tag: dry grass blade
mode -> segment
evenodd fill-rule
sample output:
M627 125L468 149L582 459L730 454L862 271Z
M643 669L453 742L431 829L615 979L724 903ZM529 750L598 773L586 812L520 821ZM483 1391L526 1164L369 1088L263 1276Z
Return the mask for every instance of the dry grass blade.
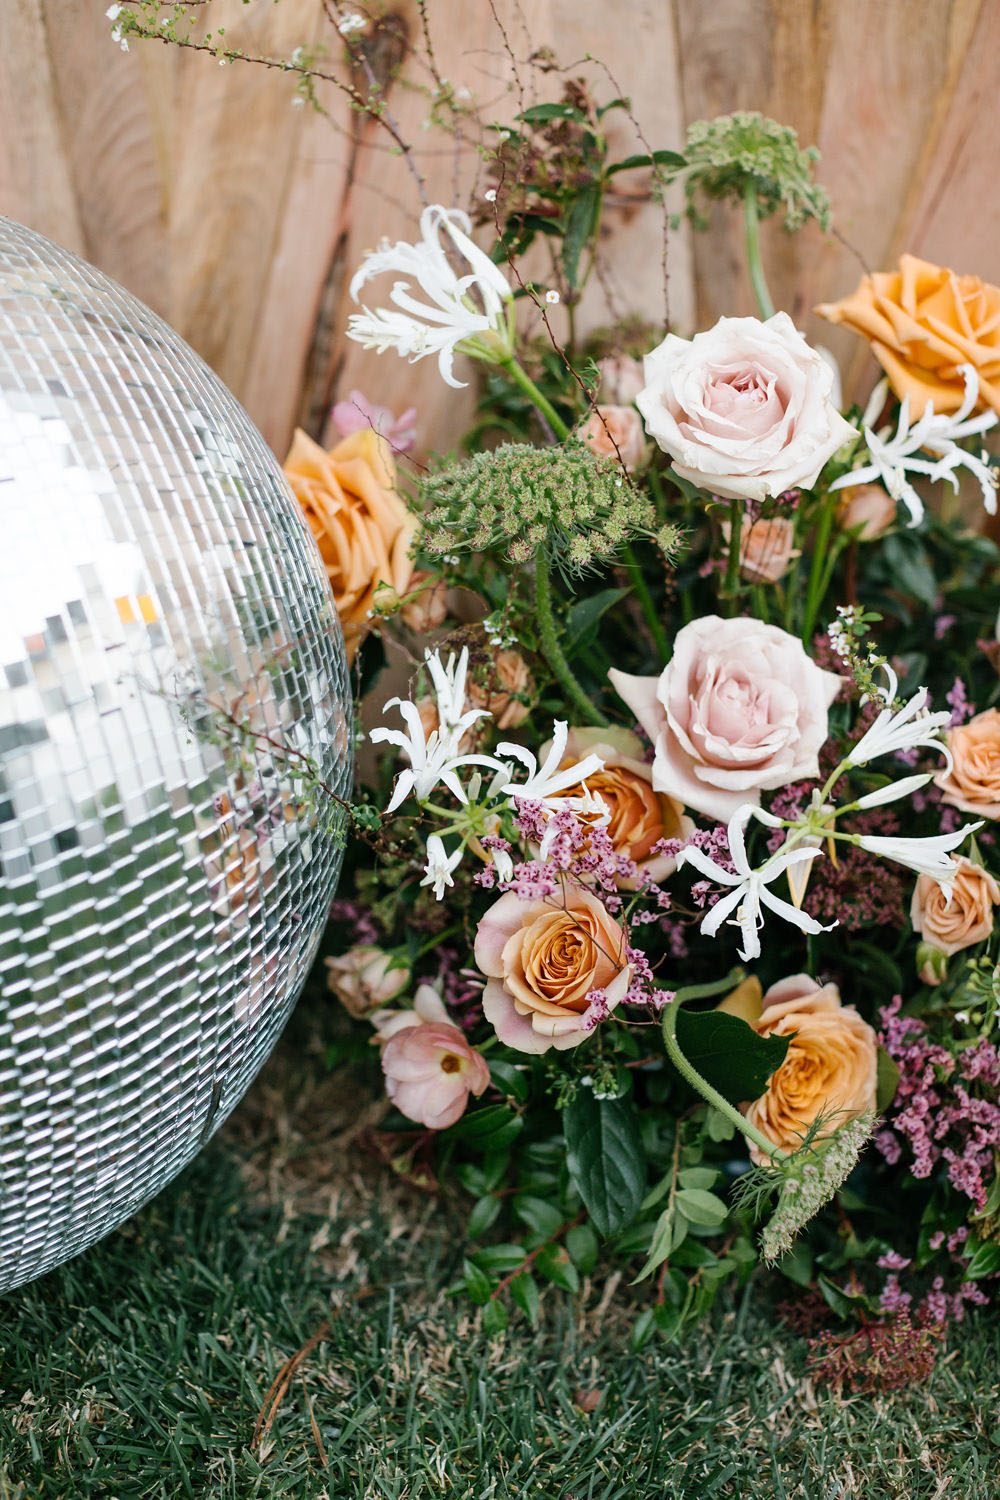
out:
M251 1449L258 1448L263 1438L269 1433L280 1406L300 1365L331 1333L331 1322L325 1318L317 1330L282 1366L269 1389L257 1418L251 1442ZM310 1405L309 1410L315 1438L325 1465L325 1458Z

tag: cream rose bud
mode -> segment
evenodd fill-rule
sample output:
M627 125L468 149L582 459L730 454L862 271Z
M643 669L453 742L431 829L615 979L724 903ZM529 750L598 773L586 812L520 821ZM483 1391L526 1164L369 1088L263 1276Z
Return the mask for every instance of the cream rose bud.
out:
M836 984L821 986L808 975L795 975L774 985L763 995L761 1014L752 1024L760 1036L788 1036L789 1045L784 1061L771 1077L765 1094L742 1107L746 1118L783 1152L795 1152L812 1123L820 1116L827 1117L820 1136L828 1135L851 1119L875 1109L877 1088L877 1035L852 1006L843 1006ZM761 1165L764 1153L751 1144L751 1157Z
M837 515L840 528L846 531L859 528L858 541L874 541L883 536L896 521L896 503L882 487L876 485L866 484L846 488L841 492Z
M1000 711L989 709L977 715L965 724L954 727L947 732L946 741L952 760L952 765L934 777L935 783L943 792L943 801L962 811L993 819L1000 817Z
M647 445L644 437L641 418L633 406L606 405L597 407L578 430L578 435L586 447L599 458L619 459L628 472L633 472L642 466L647 456Z
M990 873L964 856L952 858L957 871L951 887L950 903L936 880L926 876L919 876L912 896L910 916L915 932L946 957L985 940L992 934L994 923L993 907L1000 902L1000 886ZM941 978L932 978L925 982L938 983Z
M713 328L686 340L671 334L644 359L646 385L635 399L649 434L671 458L678 476L719 496L761 501L795 487L812 488L827 460L857 432L838 412L832 398L835 371L808 343L783 311L764 322L754 318L721 318Z
M374 945L362 945L349 950L346 954L326 959L328 988L335 994L349 1014L357 1018L364 1018L400 994L410 981L411 973L409 965Z
M707 616L681 628L674 640L674 655L659 677L630 676L612 668L608 677L654 744L653 787L698 812L725 822L744 803L759 805L761 792L818 776L818 753L828 736L828 710L842 683L838 676L815 665L796 636L752 618Z
M598 361L598 369L600 378L599 391L601 398L608 403L619 406L632 405L645 383L642 364L635 358L622 354L607 356Z
M592 1024L590 994L597 989L604 994L603 1010L611 1011L623 1000L631 981L632 967L627 958L625 933L601 902L587 891L567 888L559 905L543 900L522 900L512 891L501 896L480 920L475 943L475 961L487 980L483 996L483 1010L502 1043L524 1053L542 1053L552 1048L564 1050L578 1045L588 1037Z

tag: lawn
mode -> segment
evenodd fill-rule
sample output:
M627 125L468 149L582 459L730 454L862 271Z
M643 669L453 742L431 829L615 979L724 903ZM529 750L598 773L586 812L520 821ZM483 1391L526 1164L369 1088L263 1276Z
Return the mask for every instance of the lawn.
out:
M363 1141L373 1102L324 1066L325 997L313 995L298 1012L270 1065L232 1121L174 1186L90 1253L0 1301L0 1500L243 1500L257 1496L328 1500L664 1500L665 1496L893 1500L994 1500L1000 1490L1000 1324L986 1317L957 1331L927 1385L895 1395L839 1397L808 1378L806 1345L777 1316L771 1287L754 1283L681 1345L654 1343L635 1356L614 1287L595 1275L576 1298L549 1288L537 1332L517 1313L502 1339L487 1340L467 1302L448 1294L461 1248L454 1223L435 1198L400 1186Z

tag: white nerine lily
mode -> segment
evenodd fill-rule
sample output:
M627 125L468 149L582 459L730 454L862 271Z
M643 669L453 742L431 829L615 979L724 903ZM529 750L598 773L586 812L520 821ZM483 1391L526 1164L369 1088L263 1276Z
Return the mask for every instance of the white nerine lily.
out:
M441 837L435 833L427 838L426 851L427 856L424 877L420 883L421 887L428 886L433 887L435 898L439 901L443 900L446 887L455 885L451 874L462 860L463 848L460 844L449 856Z
M853 805L858 809L866 810L892 802L908 796L932 780L932 773L919 773L901 779L860 797Z
M940 738L940 733L950 724L950 711L927 712L929 696L926 687L921 687L903 707L894 714L890 705L895 701L898 685L897 675L887 663L882 665L888 679L887 686L877 690L886 705L859 741L850 751L849 762L855 766L861 766L878 757L910 750L923 746L940 752L951 766L951 755L947 746Z
M903 503L910 512L909 526L917 525L924 515L924 503L906 476L908 472L925 475L932 480L947 480L958 489L957 470L963 467L970 471L980 483L985 507L990 514L996 514L999 475L982 457L959 446L959 440L983 434L999 421L993 410L971 418L978 397L979 377L973 365L963 365L965 393L960 409L951 415L935 413L931 402L926 405L923 416L910 427L908 395L902 400L896 434L890 438L886 427L878 434L873 428L886 398L888 381L879 381L866 408L862 423L871 463L842 476L830 486L831 491L880 480L892 498ZM932 458L916 456L923 450L937 456Z
M700 925L706 936L714 936L725 921L735 913L734 923L740 927L743 945L739 955L746 961L758 957L761 951L759 931L763 924L762 905L810 935L831 929L776 895L767 887L793 866L808 862L820 855L820 848L799 846L777 854L758 870L751 870L745 848L745 828L752 815L772 826L779 826L781 821L746 803L736 811L728 825L727 833L730 855L736 872L725 869L696 847L682 848L677 859L678 867L689 863L709 879L732 888L707 913Z
M377 275L397 272L415 281L427 299L423 301L411 294L409 280L395 281L389 298L400 311L381 308L371 311L367 306L348 320L348 337L380 353L391 349L412 362L436 353L442 379L455 389L465 385L452 374L455 350L483 358L509 357L513 347L513 300L510 285L500 270L469 236L472 224L464 212L433 205L423 211L420 221L420 243L398 242L368 254L351 280L350 295L357 302L360 288ZM460 277L448 260L449 247L467 262L471 271ZM447 248L440 238L443 229L451 242Z
M949 855L964 842L966 837L984 825L980 820L951 833L915 838L859 835L857 841L860 847L878 856L901 864L918 874L932 877L950 900L953 883L959 867Z
M522 746L506 742L497 746L497 755L518 759L528 772L527 780L518 785L514 781L514 768L508 766L506 780L495 782L495 791L517 800L526 800L540 803L551 811L563 809L594 811L605 806L599 799L592 799L588 792L575 806L561 795L571 788L585 782L587 777L603 769L604 761L593 753L571 766L560 770L560 764L565 754L568 737L567 721L554 721L551 748L540 768L535 754ZM559 799L554 805L552 799Z
M467 729L488 711L474 708L462 713L469 651L464 649L456 664L454 656L450 656L446 665L442 664L438 652L425 652L425 660L436 690L439 726L426 735L416 704L399 698L390 699L385 705L386 710L397 706L409 733L380 726L369 733L371 743L390 743L406 755L410 763L397 777L392 797L386 809L387 813L395 810L411 792L421 801L425 800L439 783L445 785L464 805L468 798L456 774L459 767L467 765L485 766L497 773L506 769L495 759L485 755L460 753L459 745Z

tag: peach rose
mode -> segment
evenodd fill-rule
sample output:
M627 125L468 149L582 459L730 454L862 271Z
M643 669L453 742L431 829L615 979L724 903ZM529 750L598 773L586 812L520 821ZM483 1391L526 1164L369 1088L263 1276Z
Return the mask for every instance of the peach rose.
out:
M676 859L666 855L653 855L654 846L662 839L686 840L695 827L677 800L655 791L652 785L652 767L642 759L642 745L637 736L622 728L570 728L560 769L570 767L594 752L604 761L603 769L587 778L587 788L602 799L610 817L605 829L616 851L637 863L640 872L658 883L676 870ZM579 796L579 787L569 787L566 797ZM538 754L543 761L550 746L545 744ZM635 888L636 881L623 882L624 888Z
M897 514L896 503L882 487L876 485L864 484L845 488L840 494L837 516L840 527L845 531L859 528L858 541L874 541L884 535L895 522Z
M866 338L898 398L909 397L911 421L922 416L928 401L938 414L957 411L965 395L961 365L972 364L979 375L979 407L989 406L1000 414L1000 290L972 275L963 276L910 255L901 256L898 271L865 275L855 293L837 302L816 307L816 313L834 323L845 325Z
M465 1111L470 1093L480 1096L490 1083L490 1072L485 1060L468 1042L462 1032L451 1023L430 1023L402 1028L388 1039L381 1056L388 1097L404 1115L431 1130L445 1129L456 1122Z
M985 940L992 934L994 924L993 907L1000 902L1000 886L990 873L963 856L952 859L958 870L951 888L950 905L937 881L924 875L919 876L912 897L910 916L914 930L927 942L947 957Z
M481 919L475 942L475 962L487 978L482 1007L502 1043L528 1054L575 1047L585 1040L593 1023L588 997L593 989L605 992L607 1010L613 1009L622 1001L631 981L632 967L627 961L625 932L596 897L582 890L568 890L561 906L541 899L524 901L511 891L500 897Z
M612 668L608 676L655 746L651 785L703 815L726 821L744 803L760 804L760 792L818 776L818 752L828 735L827 712L841 685L841 678L816 666L797 639L777 627L747 617L727 619L709 615L684 626L675 637L673 658L658 677L630 676Z
M647 448L640 416L633 406L603 405L595 409L577 432L586 447L599 458L620 459L626 470L632 472L641 467L647 456Z
M410 969L408 964L374 945L366 944L351 949L345 954L325 959L328 987L335 994L349 1014L356 1018L364 1018L400 994L410 982Z
M758 520L752 524L743 523L740 536L740 570L744 578L754 583L771 583L779 581L784 575L792 558L800 554L794 547L794 524L790 519L777 517ZM731 534L731 526L727 522L722 525L727 544Z
M448 615L447 586L443 580L424 570L412 573L406 597L400 609L401 616L406 625L417 634L425 634L441 625Z
M505 730L519 726L528 717L529 705L522 700L533 691L533 680L524 658L515 650L502 650L493 657L484 682L470 677L466 691L468 706L487 709L493 716L495 728Z
M407 589L413 566L408 550L419 525L416 517L410 514L396 487L394 462L387 441L369 427L343 439L327 452L297 428L283 469L316 540L328 575L344 633L349 660L353 658L362 637L378 586L388 584L401 594Z
M795 487L811 489L828 459L856 433L833 404L835 371L823 356L811 348L786 313L780 312L763 322L754 318L725 318L689 341L671 334L645 358L646 385L635 400L650 435L670 457L677 475L716 495L761 501Z
M420 1025L438 1023L451 1024L451 1019L444 1003L437 991L429 984L423 983L418 985L414 996L412 1008L394 1009L388 1007L378 1009L367 1016L375 1032L373 1040L381 1046L400 1030Z
M790 1039L785 1059L769 1080L767 1091L758 1099L742 1106L745 1117L782 1151L795 1152L809 1126L821 1115L831 1116L821 1135L829 1134L848 1120L875 1109L877 1084L877 1039L874 1031L851 1006L842 1005L836 984L820 985L803 973L776 983L764 994L759 1018L752 1024L760 1036L779 1035ZM762 1151L751 1143L751 1156L759 1164L766 1163Z
M943 801L963 811L990 818L1000 818L1000 711L989 709L975 716L968 723L951 728L945 736L952 759L952 765L936 775L933 781L943 792Z

